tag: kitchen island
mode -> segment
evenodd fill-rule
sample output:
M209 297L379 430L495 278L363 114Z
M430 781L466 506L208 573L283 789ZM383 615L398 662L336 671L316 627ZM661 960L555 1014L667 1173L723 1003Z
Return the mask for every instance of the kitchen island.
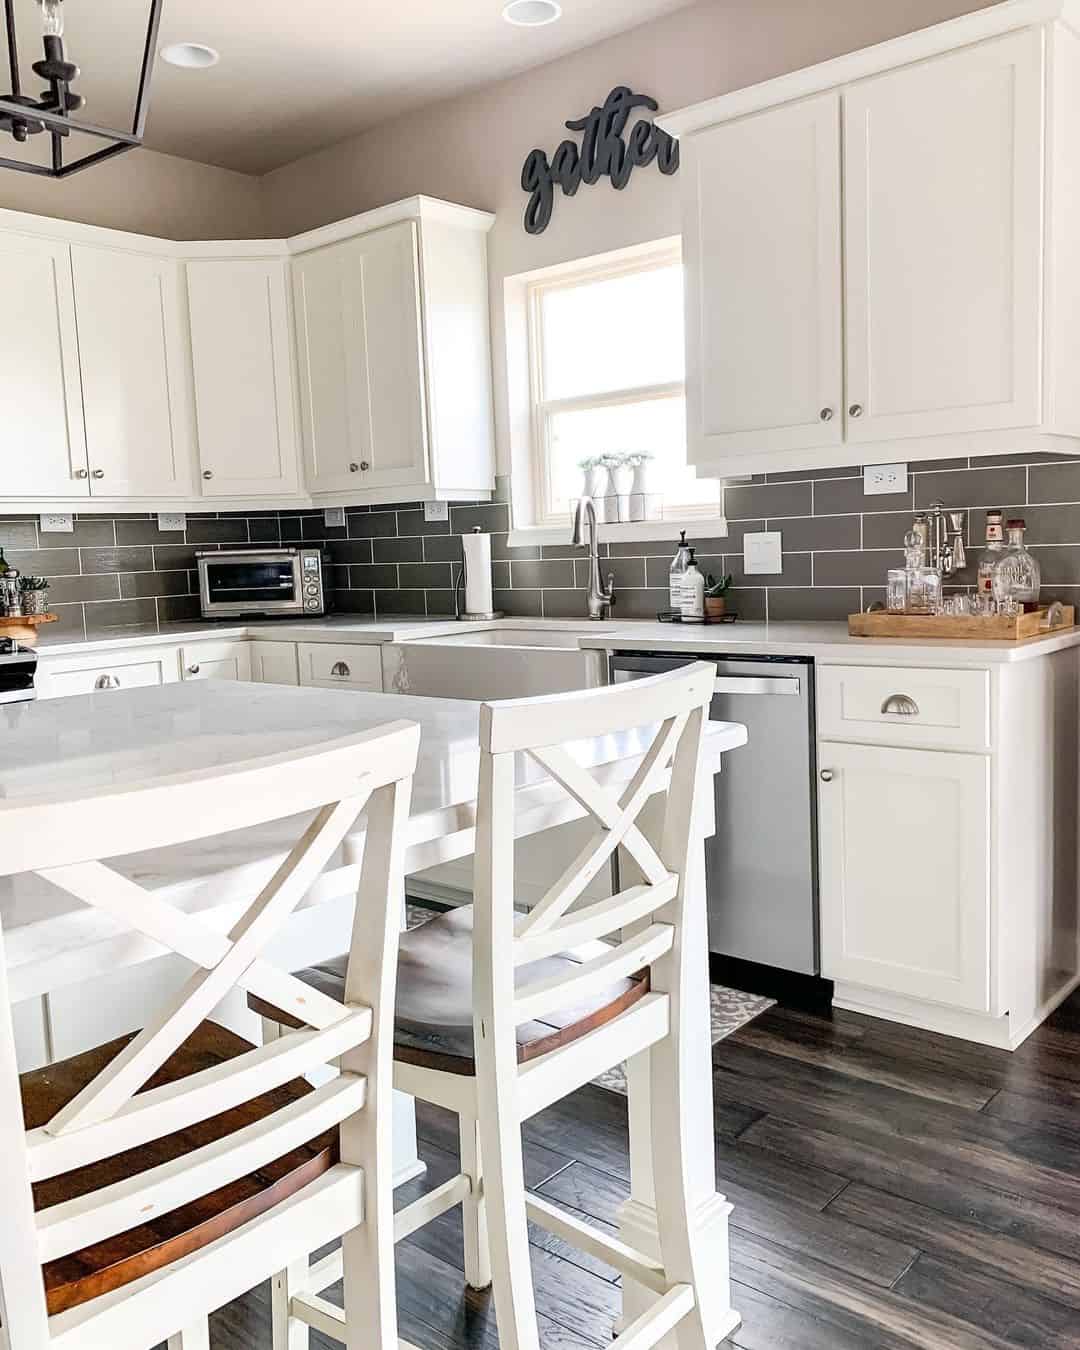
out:
M401 718L421 724L422 740L407 837L406 873L473 852L479 760L479 703L210 681L88 695L0 708L0 847L4 836L4 802L108 793L157 776L187 774L255 757L281 754ZM151 1009L187 976L186 963L104 915L86 909L38 875L0 879L0 930L25 1064L63 1058L140 1026ZM226 930L285 856L297 836L297 821L215 837L198 847L158 850L117 860L116 870L215 928ZM703 866L687 879L700 997L688 1020L687 1051L702 1064L691 1105L692 1171L695 1218L713 1256L717 1277L726 1279L728 1202L715 1192ZM268 959L293 970L346 949L363 845L362 829L348 838L280 939L265 951ZM516 778L517 828L525 834L577 819L582 810L535 763L521 763ZM579 742L570 751L604 785L628 782L649 746L654 728ZM622 1225L633 1246L655 1247L655 1214L651 1176L636 1166L631 1197L623 1208ZM410 1101L401 1099L395 1121L395 1166L398 1181L418 1171ZM708 727L703 751L710 774L720 772L722 755L747 740L742 726L712 722ZM635 1138L646 1138L649 1126L646 1074L630 1073L630 1112ZM237 995L214 1016L254 1040L250 1015ZM697 823L701 844L714 827L709 801L702 801ZM635 1316L644 1294L627 1282L626 1311ZM716 1341L731 1328L717 1327Z

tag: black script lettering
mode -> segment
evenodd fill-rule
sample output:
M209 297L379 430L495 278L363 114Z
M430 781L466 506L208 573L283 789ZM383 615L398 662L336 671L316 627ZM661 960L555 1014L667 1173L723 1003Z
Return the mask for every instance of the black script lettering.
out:
M525 231L538 235L550 224L556 183L566 196L574 196L583 182L592 185L607 175L616 189L626 188L635 167L646 167L657 159L661 173L673 175L680 164L678 143L646 118L638 119L626 134L632 112L641 108L653 114L659 106L651 97L634 93L628 86L617 86L611 90L602 106L594 106L586 116L565 122L568 130L582 133L581 149L571 140L563 140L549 161L542 150L533 150L524 163L521 188L531 194L525 213Z

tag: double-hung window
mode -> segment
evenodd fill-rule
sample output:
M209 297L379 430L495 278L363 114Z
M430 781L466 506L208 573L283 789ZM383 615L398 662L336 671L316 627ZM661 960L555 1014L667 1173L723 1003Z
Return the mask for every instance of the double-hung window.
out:
M698 478L687 464L686 437L683 271L679 246L670 244L622 263L590 263L529 284L528 300L533 428L533 499L537 526L565 525L574 499L582 494L583 459L608 454L651 454L651 476L668 519L720 514L718 481Z

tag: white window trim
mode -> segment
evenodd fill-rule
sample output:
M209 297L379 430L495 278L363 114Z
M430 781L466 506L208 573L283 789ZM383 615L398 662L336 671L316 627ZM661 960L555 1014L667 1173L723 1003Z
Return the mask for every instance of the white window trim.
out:
M652 398L670 398L685 393L685 382L673 382L555 400L541 400L542 332L537 315L542 295L554 289L625 275L682 260L681 240L677 237L618 251L598 258L592 266L576 262L507 280L505 289L508 349L508 374L514 384L514 338L517 342L518 370L517 390L511 390L511 402L518 404L517 428L528 433L528 445L512 444L513 517L510 546L561 542L569 536L570 523L562 524L545 509L550 497L547 475L550 459L545 452L548 419L555 413L568 409L610 406ZM719 539L728 536L727 522L718 504L684 505L672 504L662 520L601 525L601 537L606 540L660 540L669 538L673 531L685 526ZM528 489L520 491L521 471L527 471Z

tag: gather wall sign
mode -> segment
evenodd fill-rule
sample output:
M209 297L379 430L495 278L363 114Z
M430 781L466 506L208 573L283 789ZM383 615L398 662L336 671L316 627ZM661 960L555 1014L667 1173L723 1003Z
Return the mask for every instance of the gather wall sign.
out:
M672 175L679 169L679 142L653 124L649 118L641 117L626 131L632 115L639 108L654 114L660 105L648 95L636 94L627 85L613 88L602 105L593 107L587 115L565 122L567 130L583 133L580 146L572 139L564 139L549 158L543 149L533 149L522 165L521 188L530 195L524 214L525 231L536 236L546 230L552 215L556 185L568 196L575 195L582 183L592 185L606 175L617 190L625 189L635 168L647 166L656 160L661 174Z

